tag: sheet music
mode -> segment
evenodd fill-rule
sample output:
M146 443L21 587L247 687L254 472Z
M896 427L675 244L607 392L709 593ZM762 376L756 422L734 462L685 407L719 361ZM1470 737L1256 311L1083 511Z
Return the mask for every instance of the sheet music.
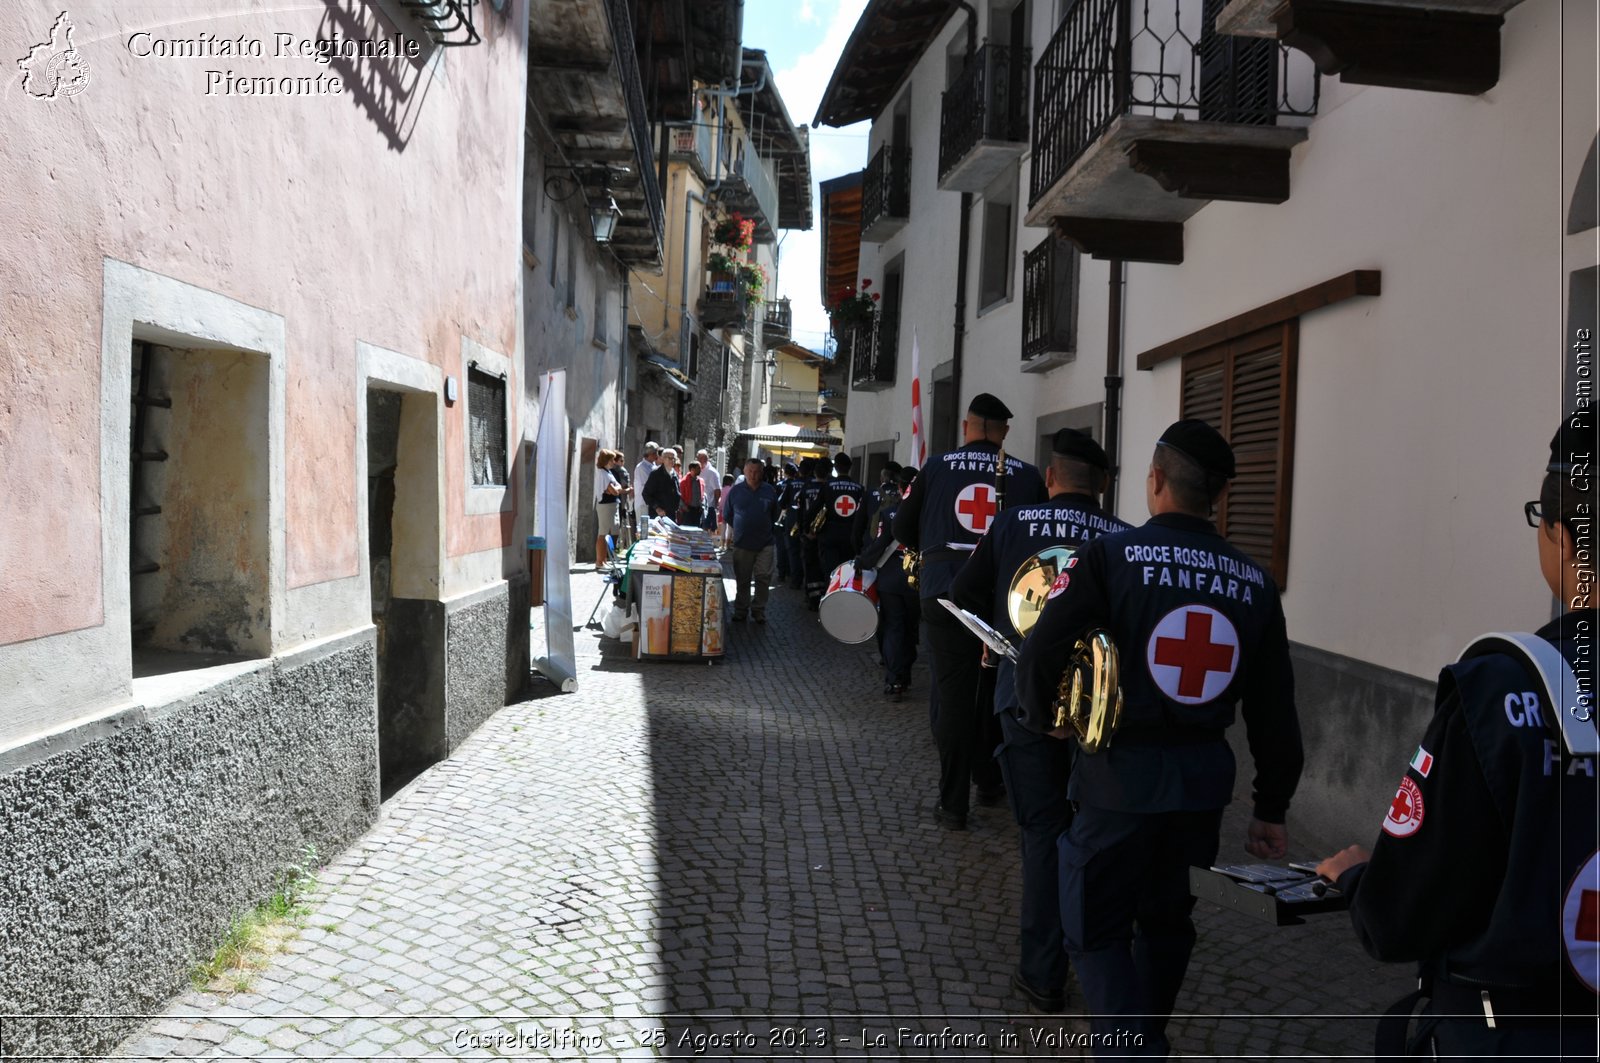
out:
M991 650L1014 662L1018 659L1018 652L1003 635L979 617L947 599L939 598L938 602L949 611L970 631L988 646Z

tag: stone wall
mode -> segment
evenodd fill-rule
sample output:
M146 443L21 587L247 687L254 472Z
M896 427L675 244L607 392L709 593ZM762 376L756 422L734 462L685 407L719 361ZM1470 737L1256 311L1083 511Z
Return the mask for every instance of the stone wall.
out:
M348 845L376 820L379 802L373 644L369 631L262 666L159 709L133 709L91 735L57 735L43 749L12 751L0 780L0 848L6 871L0 879L0 1014L139 1014L159 1010L186 983L193 965L209 957L233 919L263 901L312 844L324 859ZM102 1052L136 1026L136 1020L6 1020L3 1049L7 1055Z
M507 633L510 628L510 585L503 583L484 591L446 603L445 670L446 736L449 751L453 754L475 729L506 704L509 698Z

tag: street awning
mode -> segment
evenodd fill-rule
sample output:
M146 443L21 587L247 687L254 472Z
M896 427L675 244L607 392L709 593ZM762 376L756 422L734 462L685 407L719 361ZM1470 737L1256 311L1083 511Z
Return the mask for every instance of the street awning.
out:
M681 392L688 393L691 389L677 362L662 355L654 353L649 353L641 356L643 361L647 362L661 371L670 385Z
M841 445L842 439L829 433L784 422L776 423L743 430L738 433L739 437L762 443L772 443Z

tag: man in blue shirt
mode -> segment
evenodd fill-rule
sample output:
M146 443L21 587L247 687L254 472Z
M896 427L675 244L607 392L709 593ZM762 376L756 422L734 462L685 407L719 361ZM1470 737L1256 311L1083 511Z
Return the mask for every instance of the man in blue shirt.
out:
M765 468L761 460L751 459L744 464L744 479L730 488L723 496L723 518L727 540L731 543L737 591L734 606L734 621L741 622L750 614L757 624L764 624L774 555L773 523L776 515L777 495L773 487L763 481ZM755 583L753 608L751 601L751 578Z

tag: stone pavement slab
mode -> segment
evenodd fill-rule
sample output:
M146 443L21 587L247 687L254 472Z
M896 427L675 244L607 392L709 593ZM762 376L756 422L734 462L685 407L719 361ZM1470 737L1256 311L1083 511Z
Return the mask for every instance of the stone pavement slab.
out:
M428 770L385 804L379 824L322 870L304 929L239 993L187 992L118 1051L119 1058L765 1058L846 1056L914 1058L1069 1057L1081 1055L1082 1016L1030 1017L1009 991L1019 882L1015 829L1006 810L974 808L968 833L945 833L930 820L938 769L926 714L927 668L919 663L908 701L884 702L872 645L842 646L823 634L795 591L774 589L768 624L730 626L727 657L716 665L633 661L622 645L578 632L578 692L538 697L498 712L449 760ZM1196 912L1201 937L1171 1032L1178 1053L1200 1057L1357 1058L1371 1050L1372 1015L1408 989L1406 971L1367 961L1340 915L1278 930L1203 903ZM1235 809L1225 826L1223 859L1243 859L1244 813ZM579 615L602 591L597 576L573 576Z

